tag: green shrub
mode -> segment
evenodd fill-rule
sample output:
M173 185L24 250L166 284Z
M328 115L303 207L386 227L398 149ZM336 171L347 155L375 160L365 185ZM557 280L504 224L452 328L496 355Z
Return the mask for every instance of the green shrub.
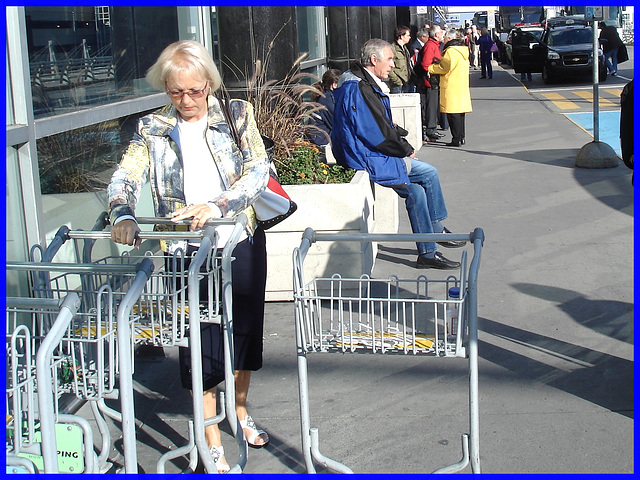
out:
M280 182L284 185L307 184L349 183L355 173L355 170L347 169L337 165L330 166L320 161L320 152L316 146L307 142L301 142L291 147L291 156L287 158L275 161Z

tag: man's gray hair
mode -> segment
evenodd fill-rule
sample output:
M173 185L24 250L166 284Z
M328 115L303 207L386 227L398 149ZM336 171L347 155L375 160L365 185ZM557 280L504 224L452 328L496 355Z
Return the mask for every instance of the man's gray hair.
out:
M456 28L448 28L444 36L445 38L456 39L460 38L460 33L458 29Z
M385 48L392 48L391 44L384 40L375 38L367 41L362 48L361 53L361 62L364 67L372 66L371 56L376 55L379 59L383 59L383 52Z
M429 30L429 37L432 38L436 38L436 34L441 30L441 26L437 24L435 24L431 26Z
M423 28L418 29L416 36L416 38L427 37L429 36L429 29L423 27Z

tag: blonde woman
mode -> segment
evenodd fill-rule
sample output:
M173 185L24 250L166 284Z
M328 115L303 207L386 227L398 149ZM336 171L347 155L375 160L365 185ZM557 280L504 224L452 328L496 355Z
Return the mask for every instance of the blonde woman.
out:
M109 216L112 224L111 237L115 242L138 246L136 234L139 230L135 217L135 207L144 182L150 181L156 216L172 218L176 221L191 219L190 230L203 228L207 220L234 216L244 211L249 219L247 230L233 252L233 299L236 411L249 445L262 448L270 441L266 432L258 429L247 411L247 397L251 374L262 367L264 304L266 276L266 252L264 231L258 227L252 205L265 188L268 178L268 158L249 103L239 100L231 100L230 107L242 144L235 144L217 98L212 95L221 85L221 79L214 62L206 49L196 41L180 41L167 46L145 76L152 86L167 93L170 104L140 119L134 136L125 152L108 188ZM216 386L224 380L223 338L220 325L206 323L201 328L203 357L204 418L216 417ZM205 435L218 471L225 472L230 469L225 459L218 425L205 427ZM180 373L183 387L191 389L190 355L187 348L180 348ZM168 254L182 247L189 254L198 246L174 241L165 245ZM219 245L225 243L230 232L220 228Z

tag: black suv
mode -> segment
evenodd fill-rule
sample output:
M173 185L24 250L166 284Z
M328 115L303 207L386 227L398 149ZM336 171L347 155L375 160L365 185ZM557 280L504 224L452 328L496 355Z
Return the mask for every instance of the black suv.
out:
M531 52L530 65L521 65L519 70L542 73L544 83L550 83L559 78L579 76L589 79L593 74L593 33L592 26L586 24L583 19L568 17L558 17L554 19L550 19L538 44L530 44ZM599 73L599 82L605 81L607 76L607 70L601 49L598 49Z

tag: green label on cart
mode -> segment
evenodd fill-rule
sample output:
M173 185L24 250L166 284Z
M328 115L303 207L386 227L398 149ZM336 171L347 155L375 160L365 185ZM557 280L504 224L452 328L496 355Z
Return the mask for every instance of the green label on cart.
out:
M58 468L60 473L82 473L85 467L83 454L84 448L83 430L78 426L71 424L56 424L55 429L58 459ZM32 461L41 473L44 469L43 456L27 453L20 453L19 456L26 458ZM41 443L41 435L39 431L35 435L35 441Z

